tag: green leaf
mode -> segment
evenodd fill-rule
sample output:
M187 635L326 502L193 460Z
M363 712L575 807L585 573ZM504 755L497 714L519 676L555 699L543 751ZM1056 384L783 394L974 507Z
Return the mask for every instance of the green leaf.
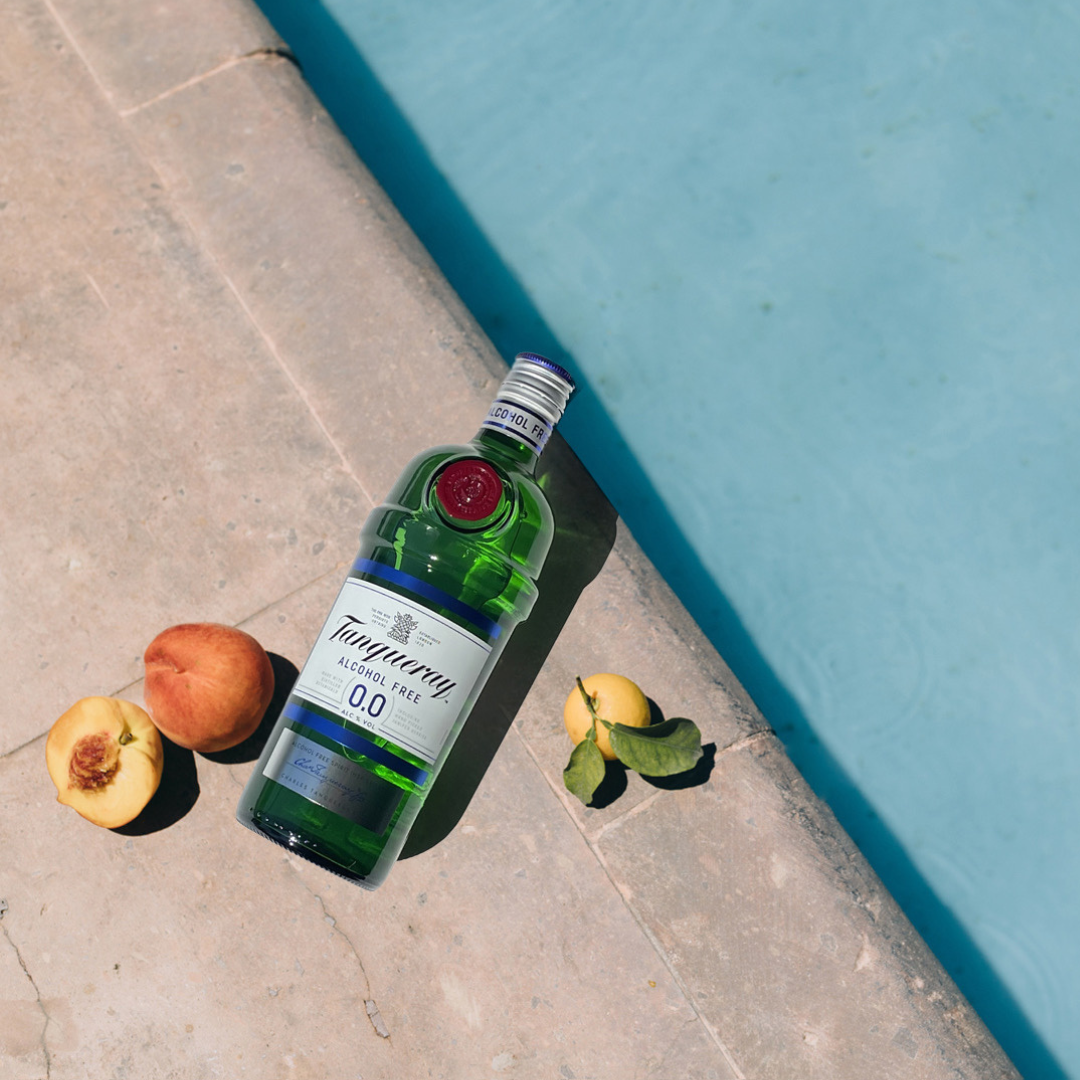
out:
M566 788L587 806L596 789L603 780L606 772L606 765L602 754L595 742L585 738L574 749L563 775Z
M687 719L675 718L659 724L642 727L631 727L616 722L609 734L611 746L618 758L628 767L646 776L670 776L692 769L702 755L701 734L696 724Z

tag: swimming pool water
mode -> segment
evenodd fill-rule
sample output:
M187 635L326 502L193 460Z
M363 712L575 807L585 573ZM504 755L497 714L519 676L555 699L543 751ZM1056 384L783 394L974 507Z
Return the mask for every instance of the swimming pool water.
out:
M504 356L523 348L549 352L581 376L586 387L561 427L654 560L785 739L790 750L1026 1076L1080 1078L1080 854L1076 822L1080 815L1080 422L1080 15L1067 3L797 4L789 0L609 4L598 0L448 0L442 3L264 0L263 8L298 55L308 78Z

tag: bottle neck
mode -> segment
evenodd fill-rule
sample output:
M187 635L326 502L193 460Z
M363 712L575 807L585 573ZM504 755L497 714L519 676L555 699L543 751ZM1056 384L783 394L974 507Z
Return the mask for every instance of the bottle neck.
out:
M565 369L536 353L518 353L510 370L502 382L474 443L514 463L519 470L531 474L535 471L536 460L544 448L574 389L573 379Z
M487 450L496 456L514 465L517 471L530 475L534 474L539 457L539 453L516 438L488 428L481 428L471 443Z

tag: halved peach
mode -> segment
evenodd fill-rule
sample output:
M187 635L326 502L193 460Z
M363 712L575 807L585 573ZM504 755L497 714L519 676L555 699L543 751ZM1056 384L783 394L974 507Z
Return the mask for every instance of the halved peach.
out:
M114 828L131 822L144 808L159 786L164 762L161 738L149 715L139 706L121 699L108 697L89 697L80 700L63 714L50 729L46 744L46 761L49 773L58 791L58 801L70 806L86 819L105 828Z

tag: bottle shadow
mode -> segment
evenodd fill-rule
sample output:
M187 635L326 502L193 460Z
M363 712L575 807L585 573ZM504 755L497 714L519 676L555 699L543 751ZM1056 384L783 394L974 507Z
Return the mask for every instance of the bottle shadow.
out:
M170 827L180 820L193 808L199 797L200 791L194 753L189 749L180 747L163 735L161 739L164 756L164 764L160 783L155 793L139 815L128 824L114 828L112 832L131 837L148 835Z
M953 913L944 904L850 778L817 739L806 716L776 676L692 547L570 354L547 325L527 293L428 154L421 140L337 21L318 0L299 5L291 0L257 0L262 10L291 49L312 88L502 356L510 356L526 346L571 369L579 386L574 405L561 426L643 548L786 744L790 756L817 795L826 801L921 935L1022 1073L1045 1080L1069 1079L995 970ZM470 797L490 760L492 739L500 741L539 667L529 648L550 649L543 626L545 605L559 602L550 594L512 639L478 706L446 764L468 780ZM456 822L465 808L447 783L436 785L416 824L424 827L404 852L414 854L447 833L446 821ZM482 766L463 761L476 741L475 752L490 752ZM549 617L561 626L557 610Z
M447 836L461 818L583 589L597 576L615 542L617 514L563 439L554 435L538 467L538 481L550 502L556 523L554 540L538 582L539 597L529 618L515 630L452 749L413 826L400 857L407 858L429 849Z

